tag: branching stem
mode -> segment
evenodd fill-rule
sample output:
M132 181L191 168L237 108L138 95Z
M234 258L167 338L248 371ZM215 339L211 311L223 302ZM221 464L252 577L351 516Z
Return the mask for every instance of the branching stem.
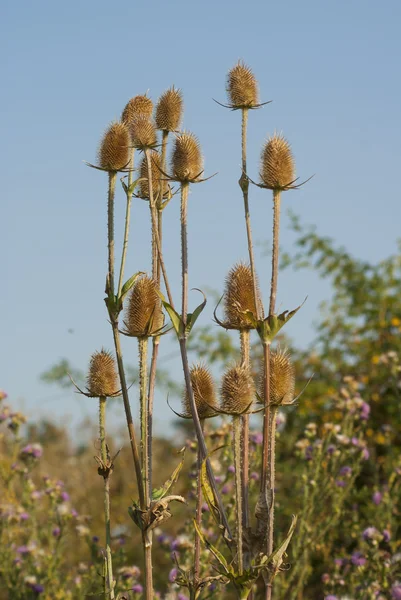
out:
M110 600L115 600L112 563L111 548L111 536L110 513L110 474L109 472L105 478L104 476L104 499L105 521L106 549L106 571L104 585L105 598L110 598ZM99 398L99 434L101 450L101 459L106 468L108 464L108 456L105 433L106 397L103 396Z
M233 445L234 457L235 479L236 512L236 519L237 529L236 533L237 541L237 557L238 571L241 576L243 573L243 519L242 494L243 490L242 485L241 450L241 417L237 415L233 415Z

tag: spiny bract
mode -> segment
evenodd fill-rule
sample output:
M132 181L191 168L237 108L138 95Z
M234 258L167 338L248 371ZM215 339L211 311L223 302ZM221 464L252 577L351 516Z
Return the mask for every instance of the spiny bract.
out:
M286 351L278 350L270 353L270 400L271 404L279 405L292 403L294 399L295 377L295 370L291 360L290 354Z
M130 124L130 130L132 141L132 145L136 148L142 150L154 147L157 143L156 129L152 121L144 114L137 115Z
M126 124L121 122L114 122L109 127L105 133L99 147L98 156L98 162L100 167L108 171L117 171L127 166L129 162L131 141L129 130Z
M164 92L160 97L156 107L156 113L155 117L156 127L161 130L168 131L177 131L181 124L183 108L183 101L182 92L174 88L174 85L173 87Z
M225 371L222 381L220 393L221 395L221 410L229 414L240 414L249 411L251 405L254 400L255 394L255 385L250 370L245 365L237 364Z
M152 116L153 108L153 104L152 100L145 95L137 95L129 100L122 113L121 120L130 125L137 116L142 114L149 118Z
M157 292L157 286L155 282L151 277L144 275L137 280L132 289L129 299L125 322L127 330L127 334L134 337L146 337L154 334L162 328L164 320L161 301Z
M200 420L202 419L215 414L213 409L217 407L217 398L213 378L208 368L205 365L199 364L191 366L190 375L194 398ZM187 391L185 390L183 400L183 408L186 416L191 416L191 412L189 399Z
M242 62L240 61L228 72L227 79L227 91L230 102L233 108L250 108L259 104L259 94L257 81L251 69Z
M99 352L95 352L92 356L90 361L89 370L87 377L87 388L90 395L96 397L109 397L115 395L119 391L118 380L114 358L110 353L103 349Z
M248 311L252 312L255 318L257 313L255 305L254 292L252 274L250 266L240 262L231 269L226 279L224 298L225 318L228 325L232 328L242 330L252 328L252 323L250 318L244 313ZM260 301L258 285L257 283L258 304L260 309Z
M152 150L150 155L153 197L156 200L161 190L160 154L156 151ZM139 184L139 197L143 199L149 199L148 165L146 156L144 156L140 165L140 178L142 179Z
M176 137L171 162L173 178L184 183L196 180L201 174L203 170L203 162L202 155L198 139L193 134L185 132Z
M295 165L290 145L283 136L275 134L266 142L262 150L261 157L260 177L264 185L270 189L277 190L283 190L294 182L295 178Z

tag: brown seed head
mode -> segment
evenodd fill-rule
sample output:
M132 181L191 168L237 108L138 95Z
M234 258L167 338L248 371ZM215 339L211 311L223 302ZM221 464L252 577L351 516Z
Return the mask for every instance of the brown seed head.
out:
M196 180L199 177L203 170L203 161L200 147L198 139L193 134L185 132L176 137L171 162L173 177L179 181L184 182L188 182Z
M119 389L118 380L114 358L110 353L103 349L99 352L95 352L92 356L90 361L89 372L87 376L87 388L90 395L95 397L99 397L103 396L108 397L115 395Z
M233 108L249 108L259 104L259 93L257 81L251 69L240 60L229 72L227 78L227 91L230 103Z
M227 413L232 414L240 414L246 412L249 408L255 397L255 385L250 371L247 367L237 363L236 365L227 370L223 377L221 388L221 409Z
M161 190L161 183L160 179L162 175L159 169L160 169L161 165L160 154L155 151L151 151L151 166L152 186L154 198L156 199ZM146 156L144 156L141 162L140 167L140 176L142 180L139 185L139 197L143 199L149 199L148 167L147 160Z
M142 150L154 147L157 143L157 139L156 130L154 125L147 115L143 114L136 116L130 124L130 130L132 141L132 145L136 148Z
M280 135L274 134L267 142L262 150L261 157L260 177L264 185L273 190L282 190L295 181L295 165L290 145L285 138Z
M117 171L127 166L129 162L130 146L131 145L130 134L127 125L121 122L114 122L109 127L105 133L101 142L98 153L98 162L100 167L108 171Z
M217 400L213 378L208 368L201 364L196 364L191 367L190 376L195 402L200 420L202 419L215 414L213 408L217 408ZM183 408L185 416L191 416L191 412L189 398L186 390L183 397Z
M144 275L136 281L131 292L128 304L125 323L128 335L136 337L147 337L160 330L164 323L161 301L157 293L157 286L155 282L151 277Z
M130 125L138 115L146 115L149 119L152 115L153 109L153 104L152 100L145 95L137 95L129 100L122 113L121 120L127 124Z
M164 92L159 99L156 108L156 114L155 119L157 128L166 131L177 131L181 124L183 108L183 101L182 92L174 88L174 85L173 87Z
M295 370L288 352L279 350L270 353L270 397L271 403L276 405L291 404L294 399L295 377Z
M226 279L224 298L225 318L230 327L241 330L253 328L250 318L244 314L244 311L251 311L255 317L257 313L255 305L252 275L250 266L243 263L237 263L230 271ZM259 287L257 282L258 303L260 309L261 301L259 295Z

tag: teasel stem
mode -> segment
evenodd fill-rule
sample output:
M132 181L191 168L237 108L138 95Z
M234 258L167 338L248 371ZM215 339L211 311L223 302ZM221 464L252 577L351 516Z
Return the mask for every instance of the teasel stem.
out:
M160 336L154 336L152 344L152 353L149 377L148 408L148 457L149 471L148 475L149 481L149 489L152 489L153 470L152 457L153 410L155 389L157 365L158 354L160 343ZM162 250L162 209L160 208L164 197L164 189L165 182L161 179L160 186L161 197L159 200L159 208L157 205L157 226L160 248ZM167 145L168 131L162 131L162 137L161 166L162 171L166 172L166 163ZM161 280L161 268L159 254L158 252L157 259L157 266L156 273L152 275L156 282L159 289ZM152 221L152 229L153 227L153 219ZM152 181L149 185L152 186ZM153 188L152 195L153 197Z
M273 238L272 261L271 293L270 297L269 312L270 316L274 314L276 301L279 263L279 237L280 219L281 197L281 190L273 190Z
M125 266L128 243L130 223L131 206L132 202L132 196L133 194L128 191L127 190L126 195L126 205L125 224L123 245L122 252L120 270L118 288L118 296L120 296L123 284L123 281ZM128 180L128 190L132 184L133 177L134 161L135 150L133 148L129 165Z
M110 289L114 291L114 205L115 189L117 176L117 172L113 171L109 171L108 200L108 269L109 285Z
M264 373L264 384L263 382L264 397L263 432L262 463L261 483L260 490L261 494L266 502L268 513L268 519L266 539L266 553L269 557L272 553L273 539L273 522L271 519L271 514L273 506L273 491L271 487L273 483L270 474L270 465L269 456L271 441L270 432L270 342L263 342L263 349ZM266 583L266 592L265 599L270 600L272 591L271 583Z
M247 170L247 134L248 112L248 108L242 108L242 129L241 133L242 143L242 174L239 182L243 193L246 229L247 235L249 259L252 276L254 299L257 319L260 320L260 313L258 297L257 283L253 245L250 217L249 204L249 181L246 176Z
M196 521L199 528L201 528L202 512L202 495L201 478L202 456L198 442L197 453L197 483L196 516ZM195 533L195 540L194 547L195 545L194 560L194 580L195 584L199 581L200 569L200 564L201 542L200 538L196 530ZM202 432L204 432L204 419L200 420Z
M181 317L185 328L187 323L188 287L188 257L187 234L187 210L189 186L189 183L182 183L181 190L181 248L182 270L182 313Z
M248 413L241 416L241 430L242 482L242 524L245 531L249 526L249 415ZM241 354L241 360L243 364L250 368L250 334L249 330L240 330ZM248 558L245 553L244 559L245 561L245 567L247 567Z
M148 447L149 449L148 430L147 407L147 361L148 337L138 338L139 360L139 377L140 399L140 412L141 434L141 454L142 474L144 485L144 492L147 505L148 505L150 500L149 480Z
M236 510L237 536L237 557L238 571L241 576L243 572L243 507L242 503L243 493L241 458L241 416L235 415L233 417L233 441L234 457L235 479Z
M275 449L276 427L278 407L276 406L272 406L270 412L269 431L270 449L269 454L268 477L268 487L271 492L271 507L269 513L269 522L268 533L270 537L268 541L269 547L273 551L274 518L274 506L275 496L274 492L275 482Z
M110 472L104 479L104 498L105 520L106 548L106 573L104 583L104 588L105 598L110 598L110 600L114 600L114 586L112 566L111 545L110 507ZM107 467L108 461L108 457L105 434L105 425L106 397L102 395L99 399L99 433L101 449L101 459L104 465Z

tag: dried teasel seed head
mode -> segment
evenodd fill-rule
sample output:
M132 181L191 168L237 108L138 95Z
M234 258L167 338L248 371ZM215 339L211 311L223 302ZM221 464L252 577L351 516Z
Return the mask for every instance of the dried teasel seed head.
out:
M251 69L240 60L228 73L227 78L227 91L230 103L233 108L251 108L259 104L259 96L258 83Z
M157 292L157 284L151 277L144 275L136 281L132 289L129 299L126 315L125 324L127 329L126 333L131 336L138 337L147 337L153 335L162 328L164 321L162 310L162 304Z
M240 414L248 411L254 399L255 395L255 385L250 371L247 366L241 364L237 364L227 370L223 377L220 391L221 397L221 410L229 414Z
M151 166L152 186L154 199L156 199L161 191L161 174L160 170L161 164L160 154L155 151L151 151ZM144 156L140 165L140 177L142 180L139 184L139 197L143 199L149 199L148 167L146 155Z
M191 133L184 132L177 136L175 142L171 162L171 167L174 179L185 183L187 182L194 181L199 177L203 170L203 159L198 139Z
M261 157L260 176L264 186L274 190L283 190L295 181L295 165L290 145L286 139L280 135L274 134L265 144L262 150Z
M278 350L270 353L270 399L271 403L276 405L291 404L294 399L295 377L295 370L291 360L290 354L286 350L282 351Z
M242 330L253 328L251 320L244 312L249 310L256 318L257 312L255 304L252 274L250 266L240 262L231 269L226 279L225 287L224 300L225 318L228 325L232 328ZM261 303L258 282L257 283L258 308L261 309Z
M179 128L182 120L183 106L183 101L182 92L174 88L174 85L173 87L164 92L160 97L156 107L156 111L155 120L157 128L164 131L177 131Z
M121 122L114 122L107 129L100 144L98 152L98 162L100 167L108 171L117 171L126 167L129 162L129 158L131 142L129 130L126 124Z
M209 370L205 365L200 364L196 364L191 367L190 376L195 402L200 420L215 414L214 408L217 408L218 404L213 378ZM191 416L191 412L189 398L186 390L183 397L183 408L185 416Z
M96 397L109 397L115 395L119 389L117 372L114 357L109 353L103 349L99 352L95 352L92 356L90 361L89 370L87 377L87 388L90 395Z
M156 130L153 122L149 119L147 115L142 114L137 116L136 116L130 124L130 129L132 144L135 148L142 150L156 146L157 140Z
M129 100L122 113L121 120L127 124L130 125L138 115L144 115L151 119L153 111L153 104L152 100L145 95L137 95Z

